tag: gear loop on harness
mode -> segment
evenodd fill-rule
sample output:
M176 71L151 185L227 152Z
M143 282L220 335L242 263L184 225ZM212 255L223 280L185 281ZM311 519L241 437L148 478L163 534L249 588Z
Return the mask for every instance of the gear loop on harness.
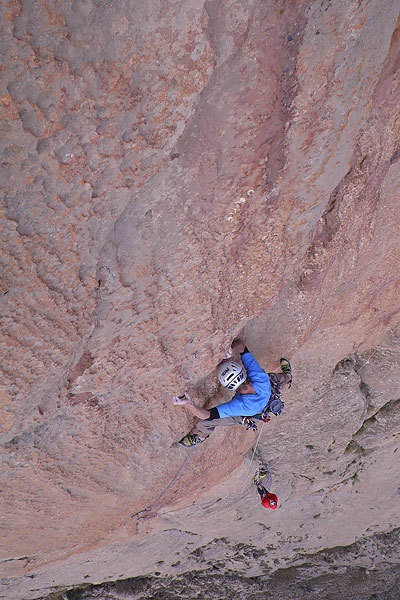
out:
M272 486L272 476L268 467L267 463L263 462L264 463L260 464L253 478L254 483L258 486L261 486L268 489Z
M261 413L261 419L265 422L269 422L270 418L269 413L279 416L283 412L284 406L281 396L281 390L282 384L280 384L276 378L274 373L269 373L270 380L271 386L271 394L269 399L266 405Z

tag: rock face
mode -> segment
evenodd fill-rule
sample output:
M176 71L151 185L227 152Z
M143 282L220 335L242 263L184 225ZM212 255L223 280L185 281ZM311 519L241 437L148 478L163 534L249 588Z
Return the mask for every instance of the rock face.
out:
M1 5L2 231L0 310L2 345L0 404L2 456L2 599L38 598L60 588L159 573L169 582L195 569L206 574L215 566L238 577L270 577L276 569L296 567L310 555L384 534L395 536L399 523L399 472L398 465L400 333L399 210L399 12L396 0L339 1L205 0L42 1L7 0ZM286 411L256 434L237 428L219 430L189 455L175 443L194 423L184 409L171 407L171 393L188 389L199 404L211 406L229 398L216 383L215 368L235 335L244 334L251 350L267 371L277 370L281 354L291 358L295 383L285 395ZM257 464L253 446L268 465L281 508L273 512L261 508L250 479ZM351 568L380 569L385 552L364 552L361 565L356 551L350 555ZM252 549L260 560L248 560L238 546ZM396 566L399 559L389 552L385 560Z

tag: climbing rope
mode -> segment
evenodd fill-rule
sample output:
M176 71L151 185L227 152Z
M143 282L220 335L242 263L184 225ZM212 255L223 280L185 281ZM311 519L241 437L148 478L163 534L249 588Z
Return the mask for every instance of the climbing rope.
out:
M157 497L153 503L147 507L130 516L132 518L137 517L139 521L140 519L150 518L150 514L154 512L162 499L178 478L188 463L197 447L196 444L189 452L185 460L173 478ZM257 436L256 442L253 447L252 456L247 471L247 476L248 476L255 456L258 450L258 446L265 423L263 420ZM266 478L267 487L270 487L272 483L272 477L267 464L263 462L261 457L258 452L259 458L263 465L266 472ZM247 486L247 481L246 481L242 489Z
M258 447L259 442L265 423L265 421L262 421L262 425L259 431L256 442L253 448L253 452L251 460L249 466L248 471L249 471Z
M138 520L146 518L146 515L153 512L161 500L165 495L178 478L189 461L197 447L198 446L194 446L189 452L185 460L173 478L170 482L162 491L153 503L153 504L138 512L133 514L131 518L138 516Z
M369 364L372 359L379 351L382 347L384 343L387 339L395 330L398 326L398 324L396 324L384 337L379 344L375 348L371 355L366 361L360 368L355 371L358 375L362 369Z
M245 481L240 491L241 494L248 485L247 481L250 474L250 470L252 466L253 461L256 454L257 453L259 460L262 463L266 470L268 478L267 483L267 487L272 485L272 477L269 470L268 466L262 459L258 451L258 446L262 433L265 423L266 422L262 421L262 425L260 429L255 443L253 447L253 450L250 462L247 468L246 473Z

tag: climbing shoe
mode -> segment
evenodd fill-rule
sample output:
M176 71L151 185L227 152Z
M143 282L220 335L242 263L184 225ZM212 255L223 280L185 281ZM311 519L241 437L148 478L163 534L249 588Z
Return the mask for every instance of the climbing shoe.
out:
M243 425L245 425L247 430L252 430L257 431L258 429L256 424L251 418L247 417L243 417L242 422Z
M292 382L292 374L290 362L286 358L282 357L281 359L280 357L280 365L282 373L291 377L287 384L290 389Z
M188 434L188 435L184 437L178 442L181 446L189 448L190 447L195 446L203 442L205 438L203 439L202 440L198 434Z

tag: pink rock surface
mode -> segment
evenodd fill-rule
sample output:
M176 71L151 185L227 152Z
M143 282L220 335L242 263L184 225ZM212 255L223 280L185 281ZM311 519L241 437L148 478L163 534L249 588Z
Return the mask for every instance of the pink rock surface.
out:
M399 521L395 467L397 434L392 425L400 393L396 374L400 363L399 330L399 32L397 3L391 0L294 2L174 1L163 4L150 0L103 3L93 1L9 2L1 5L2 49L1 117L2 179L0 312L2 340L0 407L2 454L2 562L5 598L31 597L53 586L146 574L174 548L229 535L262 544L262 535L253 529L252 505L258 508L248 471L254 466L246 453L256 441L253 433L242 430L218 431L194 453L185 469L178 471L187 455L175 443L194 423L184 409L171 407L171 394L188 390L201 405L212 406L228 397L217 384L215 369L236 334L243 333L252 351L268 371L277 370L280 355L288 355L295 368L295 385L288 393L285 414L262 432L258 447L273 469L283 517L271 525L271 536L281 540L270 559L289 560L294 556L292 538L299 535L305 552L352 542L369 531L390 531ZM374 510L381 486L386 486L388 501L378 517ZM131 517L151 506L167 487L150 520ZM368 449L368 459L352 455L356 443ZM333 504L329 491L334 490L344 510ZM386 477L375 467L385 461Z

